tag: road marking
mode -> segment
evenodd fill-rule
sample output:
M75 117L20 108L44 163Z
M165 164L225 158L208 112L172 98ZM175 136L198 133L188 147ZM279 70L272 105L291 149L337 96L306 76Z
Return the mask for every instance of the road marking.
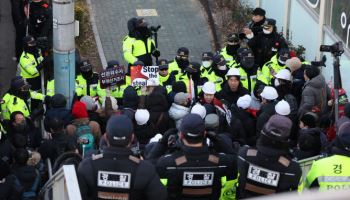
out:
M137 16L141 17L154 16L158 16L157 10L155 9L136 9Z

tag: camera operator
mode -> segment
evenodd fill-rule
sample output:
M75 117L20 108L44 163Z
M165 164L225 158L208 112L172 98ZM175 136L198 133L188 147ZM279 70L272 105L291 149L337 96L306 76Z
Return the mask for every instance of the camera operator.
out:
M151 37L152 35L152 31L156 31L154 30L158 28L152 28L152 30L148 27L148 23L142 18L131 18L128 22L128 26L129 34L124 37L123 44L123 52L124 58L128 63L130 68L133 64L138 61L142 61L145 66L151 66L153 62L152 60L152 56L157 58L161 55L158 49L157 49L154 41Z

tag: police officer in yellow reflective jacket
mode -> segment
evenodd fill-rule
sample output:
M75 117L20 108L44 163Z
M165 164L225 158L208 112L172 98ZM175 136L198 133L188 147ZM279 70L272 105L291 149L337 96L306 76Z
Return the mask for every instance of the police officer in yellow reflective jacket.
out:
M111 97L115 97L117 100L119 105L122 101L122 99L125 88L131 85L131 77L127 75L125 75L125 83L121 85L117 86L118 85L112 86L110 88L110 95ZM100 86L100 80L97 87L97 94L99 98L99 102L102 104L103 101L106 96L106 89L102 89ZM119 66L119 62L115 60L110 60L112 61L108 61L107 65L107 69Z
M3 102L1 105L1 111L3 119L8 120L10 119L11 113L15 112L16 111L21 111L25 117L29 117L30 113L30 109L27 105L27 101L29 100L30 96L30 87L22 77L18 76L11 80L11 85L9 90L2 98Z
M205 83L201 80L200 75L200 64L196 62L191 62L185 69L184 74L183 72L179 78L179 81L181 81L185 83L187 89L187 93L191 94L190 95L193 100L197 99L198 96L201 91L202 85Z
M174 72L170 73L169 74L169 70L168 61L165 59L159 59L157 63L157 64L159 67L159 84L167 89L167 93L170 93L172 89L172 85L176 80Z
M274 75L278 73L281 69L285 69L286 68L285 64L286 60L290 58L289 50L285 48L281 48L275 56L273 56L269 62L265 63L261 70L259 69L257 73L257 79L263 84L268 85L272 85L272 80Z
M319 188L320 191L335 190L350 189L350 122L348 121L342 123L339 127L339 131L331 149L332 156L318 160L313 163L311 168L306 177L306 179L303 185L304 189L313 188Z
M240 47L240 42L239 35L236 33L232 33L227 36L227 45L223 48L221 49L220 54L223 55L227 63L227 66L230 68L235 66L237 62L236 61L237 51Z
M153 62L152 61L152 55L155 57L160 57L160 52L156 48L154 41L151 37L151 32L148 27L148 23L142 18L131 18L128 22L128 28L129 34L124 37L123 44L123 52L124 58L131 67L136 61L141 61L147 66L152 66Z
M19 60L20 72L21 70L20 75L30 84L33 90L38 90L42 87L41 86L40 72L43 67L43 62L44 58L42 57L40 49L37 46L34 37L30 36L26 36L23 41L24 41L23 50L24 48L24 50Z
M257 76L257 67L254 62L254 56L252 50L248 48L239 48L237 54L237 59L238 65L235 67L239 69L241 78L240 79L241 82L244 88L246 88L250 93L254 90L256 82Z
M79 70L80 70L80 74L77 75L76 80L76 93L78 97L81 97L87 95L93 97L97 96L97 87L99 76L98 78L98 73L93 72L92 67L89 60L86 59L81 62Z
M182 47L177 50L177 54L175 58L172 62L169 63L169 73L170 73L174 72L176 77L176 81L178 81L183 72L184 74L185 69L189 64L189 52L188 48L184 47Z
M203 53L202 54L202 58L201 75L201 79L203 79L203 82L212 82L215 84L216 90L216 91L220 91L221 89L221 85L224 81L224 79L216 75L214 70L214 66L213 57L214 57L213 53L209 52L205 52Z

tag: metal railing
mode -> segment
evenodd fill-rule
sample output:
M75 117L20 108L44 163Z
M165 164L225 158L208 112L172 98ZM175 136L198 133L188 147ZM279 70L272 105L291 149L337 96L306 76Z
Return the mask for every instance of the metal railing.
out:
M63 165L47 182L41 190L40 192L40 196L41 196L46 200L82 200L81 196L78 182L74 165Z

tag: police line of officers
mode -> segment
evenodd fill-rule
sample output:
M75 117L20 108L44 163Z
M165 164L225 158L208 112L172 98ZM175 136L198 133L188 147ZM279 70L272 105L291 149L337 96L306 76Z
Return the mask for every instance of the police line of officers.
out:
M148 162L134 156L130 149L134 137L132 121L123 115L111 117L107 123L106 132L107 147L101 153L83 161L78 170L80 188L84 199L224 199L242 198L294 190L298 187L301 175L301 170L297 163L288 156L288 149L281 150L275 147L286 146L292 124L289 118L279 115L273 115L265 125L255 147L244 146L238 149L225 143L225 137L210 134L206 129L204 121L199 115L189 114L184 117L178 131L170 130L164 134L162 139L151 148L148 159L156 163L156 169ZM174 60L170 62L161 58L156 62L159 67L159 81L147 83L148 86L163 86L170 92L174 83L178 81L184 82L194 102L206 81L214 82L216 93L226 89L222 87L230 77L235 77L244 94L249 94L258 98L263 86L273 85L275 75L281 70L286 69L285 62L291 57L286 42L276 31L275 20L265 18L265 11L257 7L253 12L253 20L244 31L245 35L229 34L227 44L219 53L203 52L201 64L189 61L189 50L184 47L179 48ZM46 86L46 97L37 92L40 88L40 75L44 60L33 36L27 36L24 40L24 49L19 61L21 75L12 79L10 91L2 97L1 111L3 119L8 120L12 112L20 111L27 117L33 117L28 101L30 99L45 100L54 94L54 80L50 79ZM318 186L322 189L336 189L350 186L348 165L350 145L347 141L350 125L345 123L335 145L334 156L316 162L302 187ZM123 45L124 58L130 66L139 65L149 66L153 64L152 56L158 58L160 54L151 38L151 32L143 18L131 18L128 23L129 34L124 38ZM92 67L88 60L79 62L76 79L76 93L78 97L88 95L103 100L106 95L106 90L101 88L98 79L98 74L93 72ZM123 90L132 82L127 72L125 85L110 87L110 95L118 99L118 103L122 104ZM163 155L169 148L169 139L173 135L179 135L177 149L171 154ZM117 61L109 61L108 67L120 66ZM229 99L229 104L236 103L237 99ZM209 147L206 143L207 137L213 146ZM236 92L237 87L230 87L231 92ZM167 192L160 182L167 187Z

